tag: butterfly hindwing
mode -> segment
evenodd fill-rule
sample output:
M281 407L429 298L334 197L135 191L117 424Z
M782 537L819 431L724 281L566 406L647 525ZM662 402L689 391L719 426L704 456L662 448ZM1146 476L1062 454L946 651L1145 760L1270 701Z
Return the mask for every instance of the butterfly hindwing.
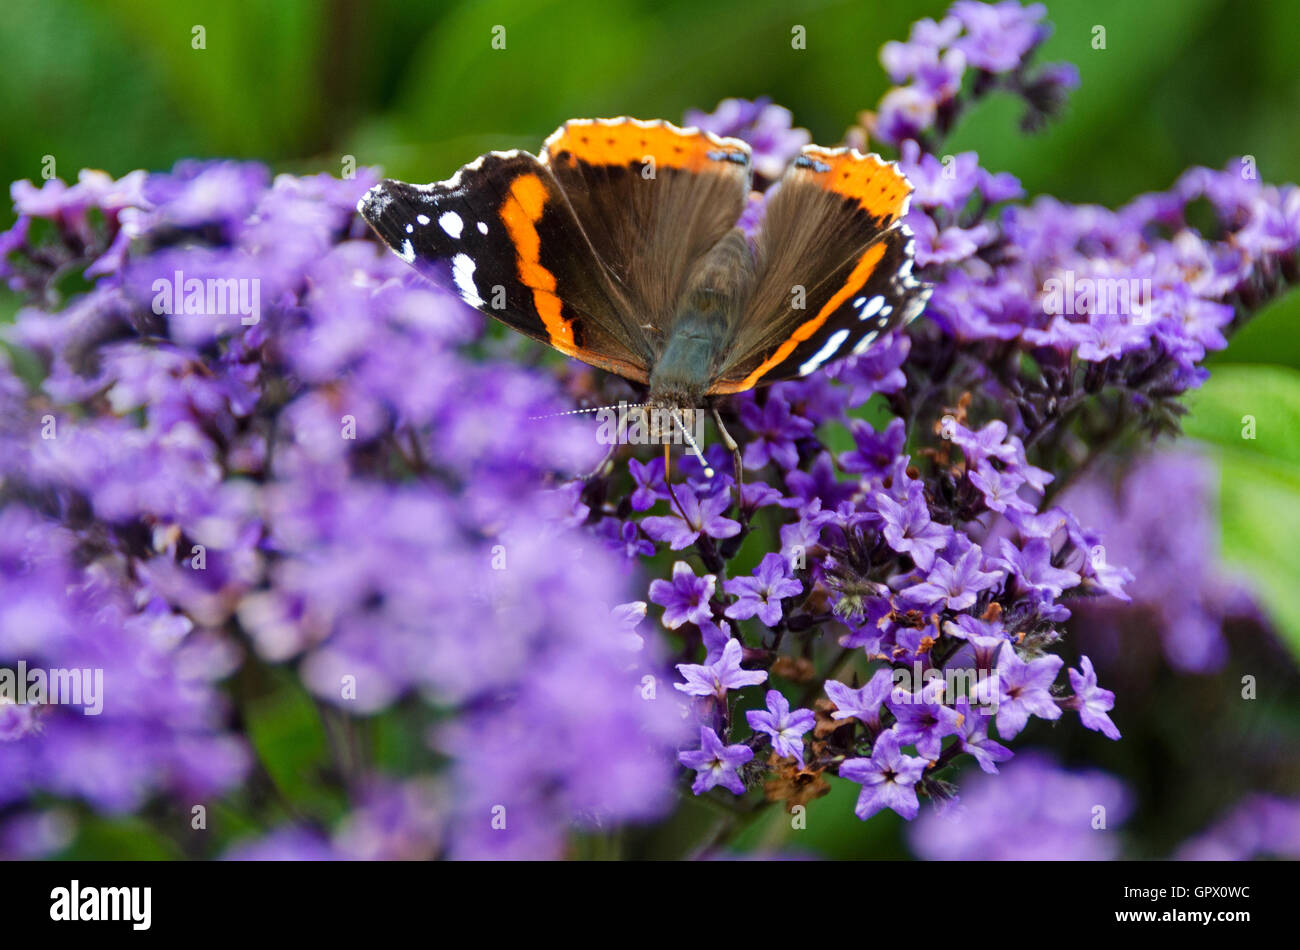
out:
M434 282L454 292L473 307L568 355L636 381L645 382L654 355L648 340L632 319L632 312L592 248L567 199L548 168L533 155L523 152L493 152L466 166L449 180L422 186L387 179L369 191L357 208L394 252Z
M911 187L894 165L853 150L806 146L767 201L758 242L758 283L710 393L730 393L811 373L833 359L863 352L880 334L915 317L923 308L929 290L912 276L912 236L903 223Z
M543 156L569 200L594 249L637 310L637 321L661 342L667 332L695 266L735 225L748 198L751 176L751 156L748 144L694 129L681 129L667 122L621 119L569 121L547 139Z

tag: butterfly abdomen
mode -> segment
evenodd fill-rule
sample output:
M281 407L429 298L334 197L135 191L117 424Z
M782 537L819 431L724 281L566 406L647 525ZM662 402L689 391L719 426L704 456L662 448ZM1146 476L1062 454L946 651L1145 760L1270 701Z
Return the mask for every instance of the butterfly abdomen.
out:
M742 231L734 229L706 254L692 273L668 328L665 344L650 373L650 403L681 408L703 407L704 396L732 339L753 287L755 268L752 251Z

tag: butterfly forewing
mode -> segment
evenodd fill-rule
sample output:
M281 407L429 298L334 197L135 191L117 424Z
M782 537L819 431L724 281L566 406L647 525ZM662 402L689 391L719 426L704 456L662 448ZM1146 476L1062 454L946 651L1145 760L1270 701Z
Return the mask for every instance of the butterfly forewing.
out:
M666 122L621 118L608 120L576 120L568 122L547 139L543 159L551 167L594 248L636 308L638 321L661 341L669 328L695 264L733 228L743 209L750 188L750 149L745 143L693 129L681 129Z
M632 320L630 307L593 250L568 201L546 166L527 152L489 153L443 182L416 186L388 179L371 189L358 205L359 211L394 252L431 280L459 295L467 303L525 334L581 360L639 382L646 381L653 356L649 341Z

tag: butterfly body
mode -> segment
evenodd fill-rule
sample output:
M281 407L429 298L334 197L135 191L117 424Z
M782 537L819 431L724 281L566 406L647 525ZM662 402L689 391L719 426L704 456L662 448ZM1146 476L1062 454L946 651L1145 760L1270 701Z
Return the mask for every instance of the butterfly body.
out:
M715 397L814 372L832 360L864 352L881 333L918 315L929 293L912 275L911 234L902 222L911 188L894 166L855 151L807 146L764 200L763 222L755 234L737 226L750 197L750 150L745 143L693 129L623 118L569 121L548 139L540 157L524 152L489 153L442 182L422 186L387 180L374 187L358 205L360 212L397 255L474 307L559 351L648 387L648 403L667 408L703 408Z
M669 408L690 408L702 406L737 331L749 296L752 292L755 271L752 253L742 231L735 229L705 255L688 284L661 350L656 354L649 376L648 403Z

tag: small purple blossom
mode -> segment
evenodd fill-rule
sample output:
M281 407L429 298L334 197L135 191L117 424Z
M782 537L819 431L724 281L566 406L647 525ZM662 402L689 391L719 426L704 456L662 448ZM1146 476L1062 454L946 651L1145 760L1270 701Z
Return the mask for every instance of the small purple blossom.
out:
M894 551L911 555L918 568L929 571L934 563L936 554L947 546L953 535L952 528L932 522L927 505L919 492L912 492L901 502L884 492L877 492L875 496L875 506L883 521L885 538Z
M1092 662L1086 655L1080 658L1080 672L1070 668L1067 673L1075 695L1065 704L1070 708L1076 709L1084 726L1100 733L1113 740L1121 739L1121 734L1107 714L1114 706L1114 692L1099 688Z
M893 680L889 669L879 669L864 686L854 689L835 680L827 680L825 684L826 694L836 706L836 711L831 714L833 719L857 718L875 732L880 728L880 713L893 688Z
M794 469L799 461L795 441L813 433L813 424L805 418L792 414L788 402L773 393L762 407L750 399L740 404L741 421L756 436L746 447L743 456L744 468L754 470L761 469L771 461L783 469Z
M989 727L993 720L993 716L977 705L973 705L967 697L960 697L954 705L956 710L962 717L957 734L961 749L973 757L984 773L994 774L998 772L997 763L1007 761L1013 757L1012 751L989 737Z
M1031 715L1050 720L1060 718L1061 711L1051 692L1052 685L1064 662L1059 656L1045 656L1027 661L1022 659L1010 643L1005 643L1002 648L996 669L997 677L981 683L980 701L996 705L996 723L999 735L1003 739L1013 738L1023 730Z
M716 578L710 574L698 577L686 561L678 561L673 564L672 581L656 580L651 583L648 596L652 602L664 607L663 624L669 629L675 629L688 622L698 624L709 621L711 617L710 601L715 590Z
M802 592L802 586L799 581L791 576L788 561L778 553L768 553L755 570L753 576L732 578L724 582L723 588L726 592L737 596L737 600L723 611L727 617L738 620L756 616L769 627L775 626L782 616L781 599L795 596Z
M710 727L701 727L700 732L701 749L697 750L680 752L678 758L683 765L697 772L697 777L691 788L694 794L699 795L719 785L738 795L744 794L746 788L737 770L753 758L753 750L743 744L724 745L716 732Z
M998 572L988 572L980 570L983 555L978 547L972 546L951 563L942 557L936 558L925 582L906 588L900 593L914 603L928 606L938 604L949 610L958 611L968 608L974 604L979 593L998 583L1003 575Z
M924 758L904 755L901 751L902 742L894 730L887 730L876 737L870 758L852 758L842 763L839 772L840 776L863 785L854 810L859 819L865 820L885 808L891 809L904 818L910 820L916 817L920 806L914 786L922 777L928 764Z
M963 719L961 712L943 703L944 682L941 678L923 684L921 689L911 693L899 687L891 690L886 702L897 721L892 729L901 744L914 744L919 755L927 759L937 760L942 750L942 742L945 737L959 734Z
M766 697L767 710L748 710L745 717L752 730L765 733L771 737L773 748L777 755L796 759L800 767L804 768L804 756L803 735L815 726L815 716L812 710L805 709L791 710L789 702L779 690L769 690Z
M701 497L691 488L683 485L673 489L681 509L679 512L674 504L674 513L668 516L651 516L643 519L641 525L646 534L653 539L667 543L672 551L681 550L696 542L702 535L710 538L723 539L735 536L742 529L739 523L723 515L730 505L730 494L724 491Z
M689 695L704 697L708 696L723 700L727 691L765 682L769 675L764 671L749 671L741 668L743 650L739 641L733 638L728 640L719 658L711 664L678 664L677 669L685 679L685 683L674 684L676 689Z

